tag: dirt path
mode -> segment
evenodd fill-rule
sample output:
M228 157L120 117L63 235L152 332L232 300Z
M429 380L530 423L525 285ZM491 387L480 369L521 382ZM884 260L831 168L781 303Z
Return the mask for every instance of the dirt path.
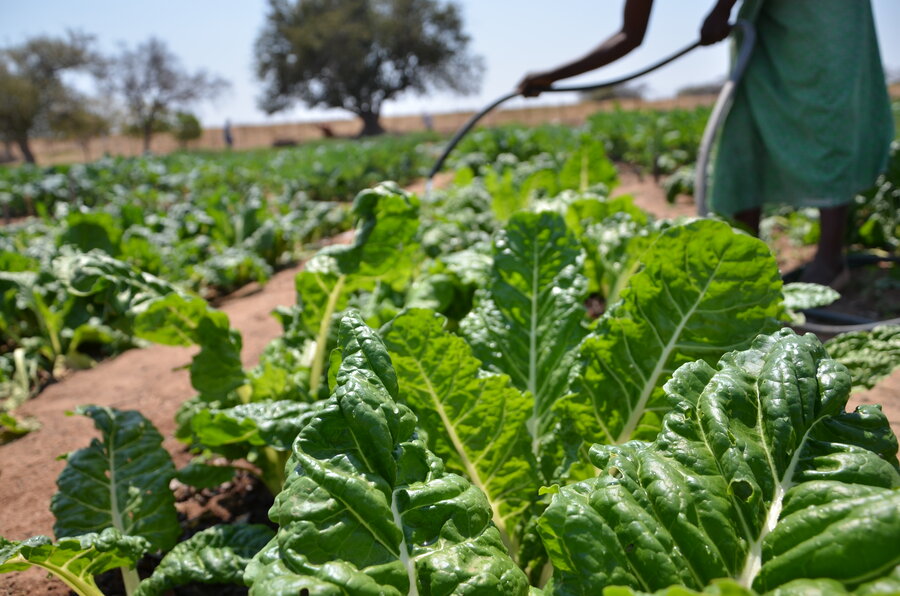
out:
M167 439L164 444L180 465L188 461L182 445L171 437L174 430L174 415L179 405L194 394L185 366L197 348L152 347L129 351L90 370L77 372L48 387L36 398L26 403L18 413L35 417L42 423L39 430L0 448L0 535L9 539L20 540L36 534L52 535L53 518L49 510L50 497L56 492L55 480L66 464L55 457L86 446L96 434L90 419L65 415L78 405L90 403L140 411L152 421ZM229 316L232 326L240 330L243 337L242 359L246 368L255 365L264 346L280 334L280 325L269 314L276 306L293 304L295 300L294 277L299 270L298 266L278 273L262 288L247 288L222 301L219 308ZM637 204L660 217L694 214L693 204L681 198L674 206L666 203L663 191L649 177L642 180L626 171L617 194L634 194ZM27 572L0 575L0 595L49 594L68 594L61 582L46 579L43 572L34 568ZM883 403L896 433L900 428L900 375L899 371L873 390L854 397L851 403ZM453 174L441 174L435 182L436 188L449 183ZM423 192L424 182L409 187L416 192ZM344 235L339 241L348 242L352 236Z

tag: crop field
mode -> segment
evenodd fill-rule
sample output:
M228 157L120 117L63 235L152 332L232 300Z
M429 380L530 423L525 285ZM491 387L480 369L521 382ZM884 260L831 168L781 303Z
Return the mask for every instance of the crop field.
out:
M767 212L760 241L717 218L660 218L618 187L623 167L661 185L660 201L685 202L693 189L692 170L708 109L599 112L581 126L506 126L475 131L461 143L436 187L426 192L420 178L440 152L443 138L422 134L365 141L331 141L278 150L103 160L83 165L0 170L0 202L7 220L0 237L0 594L214 594L668 594L900 594L900 466L898 460L900 325L825 337L803 332L811 309L851 307L829 287L785 281L773 250L815 244L819 223L810 213ZM851 207L851 249L877 258L876 277L852 296L882 320L899 316L900 150L895 146L890 169ZM871 395L887 396L887 408L869 403Z

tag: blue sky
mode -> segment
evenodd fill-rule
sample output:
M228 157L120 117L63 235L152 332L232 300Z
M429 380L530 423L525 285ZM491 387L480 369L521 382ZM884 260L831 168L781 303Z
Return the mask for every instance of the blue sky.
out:
M344 116L345 112L298 108L269 117L255 107L260 87L253 75L253 43L264 22L266 0L0 0L0 46L15 44L35 34L59 34L72 27L95 35L101 50L114 53L122 42L131 46L153 35L163 39L189 69L205 68L233 82L231 91L217 102L198 105L196 111L206 125L220 125L227 117L236 123L265 123ZM553 2L533 0L461 0L466 26L473 40L472 49L484 57L486 69L480 94L464 97L438 93L427 97L405 96L385 107L384 114L413 114L477 108L514 87L525 72L551 66L583 53L620 26L622 0L557 0ZM572 81L602 81L636 70L693 41L712 0L657 0L644 46L617 63ZM643 80L651 97L671 96L681 86L710 81L725 75L728 66L725 43L711 48L703 48ZM900 0L872 0L885 67L900 75ZM516 99L512 105L524 105L528 102L557 103L573 99L557 95L530 100Z

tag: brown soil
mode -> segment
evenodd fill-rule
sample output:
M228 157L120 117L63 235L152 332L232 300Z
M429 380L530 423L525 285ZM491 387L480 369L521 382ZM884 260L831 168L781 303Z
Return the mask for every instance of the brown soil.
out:
M17 541L38 534L52 535L53 518L49 510L50 499L56 490L55 480L66 464L55 457L87 445L96 434L89 419L65 415L79 405L90 403L140 411L154 423L165 437L164 446L172 453L178 467L190 459L182 444L172 438L175 412L179 405L194 394L186 367L196 349L153 346L143 349L129 351L90 370L76 372L48 387L36 398L23 405L17 413L38 418L41 428L16 441L0 447L0 536ZM290 305L295 301L294 278L301 266L280 271L263 287L248 288L222 301L220 307L243 336L242 360L247 368L255 365L264 346L280 334L280 325L269 314L277 305ZM639 205L661 217L695 214L688 198L682 198L673 206L667 204L662 189L649 178L640 179L633 173L624 172L617 194L632 193ZM37 568L28 571L0 575L0 596L34 594L62 595L69 593L62 584ZM228 520L229 511L224 502L244 499L238 493L254 490L238 478L233 490L224 495L207 494L201 498L185 499L179 507L184 518L199 523L213 515ZM900 431L900 375L899 371L872 390L852 397L851 404L882 403L895 431ZM446 173L435 181L435 186L447 184L452 176ZM343 235L338 241L348 242L351 236ZM260 508L261 497L256 496L254 501ZM425 186L413 188L420 192Z

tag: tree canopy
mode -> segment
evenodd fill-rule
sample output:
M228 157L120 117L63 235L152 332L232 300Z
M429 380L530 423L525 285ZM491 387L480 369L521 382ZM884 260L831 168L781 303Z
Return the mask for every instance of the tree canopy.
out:
M62 73L67 70L87 68L97 64L98 59L91 49L91 37L71 31L66 38L42 36L32 38L19 45L0 50L0 134L6 140L16 142L26 162L34 163L34 157L29 145L29 138L37 132L48 132L59 111L68 109L71 104L72 90L62 81Z
M144 151L149 151L153 133L168 128L160 126L173 109L187 107L202 100L215 98L227 88L228 84L224 79L201 70L193 73L184 70L179 60L162 41L156 38L151 38L132 50L125 49L119 56L111 61L108 83L114 92L121 97L128 112L129 128L138 132L143 138Z
M265 86L259 105L269 114L288 108L298 99L310 107L333 107L347 109L363 120L362 135L382 133L379 116L384 103L407 91L422 94L431 89L449 89L463 94L478 90L483 69L481 59L469 52L470 37L464 32L460 9L455 3L435 0L271 0L265 25L256 42L257 75Z

